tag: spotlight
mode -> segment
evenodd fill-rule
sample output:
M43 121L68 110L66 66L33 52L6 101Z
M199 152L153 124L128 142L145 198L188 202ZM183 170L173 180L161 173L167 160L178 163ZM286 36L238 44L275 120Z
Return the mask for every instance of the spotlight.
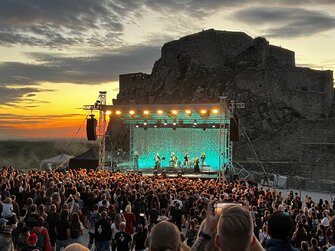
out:
M147 122L146 119L143 123L144 126L147 126Z
M130 116L133 117L135 116L135 111L134 110L130 110L129 113Z
M109 110L108 110L104 113L107 115L111 115L112 112Z
M172 126L176 126L176 124L177 124L175 120L174 120L172 124L174 125Z
M212 124L212 128L215 128L217 126L213 125Z
M192 111L190 110L186 110L185 113L190 116L192 115Z
M167 124L167 120L164 120L164 123L163 123L165 127Z
M144 110L143 113L146 117L147 116L149 115L149 111L148 110Z
M214 109L213 108L212 113L215 114L219 113L219 110L218 109Z
M161 110L157 110L158 115L159 114L163 114L163 111Z
M200 114L202 117L206 117L209 116L209 110L202 109L200 110Z
M139 125L134 126L137 128L139 128Z
M157 125L154 125L154 128L157 128Z
M197 124L197 120L194 120L194 121L193 125L196 126Z
M114 113L117 115L121 115L121 111L119 110L118 110Z
M177 115L178 113L178 111L177 110L173 110L170 112L174 115Z

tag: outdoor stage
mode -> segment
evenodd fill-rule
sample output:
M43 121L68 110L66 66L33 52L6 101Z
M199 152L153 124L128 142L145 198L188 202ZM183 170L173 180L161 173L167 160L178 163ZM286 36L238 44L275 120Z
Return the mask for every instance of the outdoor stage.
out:
M211 178L215 176L223 170L232 170L232 147L231 128L236 122L230 109L230 105L225 97L220 97L220 103L192 104L156 104L105 105L105 97L93 106L92 105L84 106L86 110L100 110L99 124L105 125L98 129L102 135L99 147L99 168L105 168L105 134L113 134L113 131L105 133L106 123L101 123L101 121L106 121L105 113L109 115L111 119L111 124L116 123L117 127L129 130L129 150L121 151L129 153L128 157L116 161L112 157L108 159L117 166L121 170L127 170L140 171L144 174L148 174L153 173L154 168L160 170L165 170L170 175L174 175L178 176L178 170L182 170L185 175L197 177L206 177ZM113 157L119 150L119 145L113 145L113 136L111 136L111 145L115 152L111 154ZM193 174L195 169L202 174Z

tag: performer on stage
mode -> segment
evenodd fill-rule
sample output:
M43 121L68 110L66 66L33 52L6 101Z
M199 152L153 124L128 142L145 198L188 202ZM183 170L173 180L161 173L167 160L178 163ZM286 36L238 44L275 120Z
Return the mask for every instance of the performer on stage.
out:
M136 150L134 153L134 169L137 170L138 170L138 169L139 165L138 167L139 154Z
M187 167L189 167L190 163L190 158L188 154L188 152L186 152L184 157L184 161L183 165Z
M194 161L194 173L200 173L200 168L199 164L200 160L199 162L199 157L196 157Z
M159 153L157 153L154 159L155 163L154 169L157 170L160 168L160 158Z
M170 165L174 167L178 166L177 165L177 159L178 159L175 153L173 151L171 154L170 161Z
M206 155L204 151L201 156L201 166L203 167L205 164Z

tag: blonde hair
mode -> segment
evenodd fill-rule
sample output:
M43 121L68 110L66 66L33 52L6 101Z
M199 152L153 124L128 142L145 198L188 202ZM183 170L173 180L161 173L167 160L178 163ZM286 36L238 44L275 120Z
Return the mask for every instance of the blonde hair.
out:
M132 205L128 204L125 209L126 212L131 212L131 206Z
M72 243L74 244L71 244L64 248L64 251L89 251L89 249L81 244L77 243Z
M217 233L220 238L221 246L225 247L225 250L243 251L247 250L251 242L253 234L253 223L251 215L249 211L245 208L241 206L235 205L231 205L233 206L228 206L223 209L218 225L217 229Z
M176 225L170 222L166 221L163 221L158 223L158 224L154 226L151 232L150 239L151 243L150 244L150 250L153 251L178 251L180 250L181 242L180 232Z

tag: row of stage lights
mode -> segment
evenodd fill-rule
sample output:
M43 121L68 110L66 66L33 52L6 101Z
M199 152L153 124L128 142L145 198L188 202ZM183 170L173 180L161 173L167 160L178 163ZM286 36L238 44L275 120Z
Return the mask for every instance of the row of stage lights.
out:
M216 109L209 110L203 109L202 108L199 112L200 115L206 117L210 115L210 113L214 114L218 114L220 110ZM137 113L135 110L131 110L127 113L132 117L133 117L137 114L141 115L145 117L151 115L149 114L153 113L148 110L145 110L142 112ZM166 113L167 113L174 116L178 115L179 111L180 113L181 111L176 110L172 110L170 111L166 111ZM186 110L184 111L188 116L192 116L193 112L192 110ZM123 112L120 110L116 110L114 113L115 115L120 116ZM156 114L160 115L164 114L164 111L162 110L157 110ZM106 115L112 115L112 111L108 110L104 113L106 113Z
M220 124L211 124L203 123L199 124L197 120L194 120L193 124L184 124L183 121L179 121L178 124L176 120L173 120L172 123L168 123L167 119L162 122L160 120L153 124L149 124L146 120L142 123L138 124L135 125L136 128L143 128L146 130L149 128L162 128L166 127L167 128L171 128L174 130L176 130L178 128L200 128L204 130L212 128L220 128Z

